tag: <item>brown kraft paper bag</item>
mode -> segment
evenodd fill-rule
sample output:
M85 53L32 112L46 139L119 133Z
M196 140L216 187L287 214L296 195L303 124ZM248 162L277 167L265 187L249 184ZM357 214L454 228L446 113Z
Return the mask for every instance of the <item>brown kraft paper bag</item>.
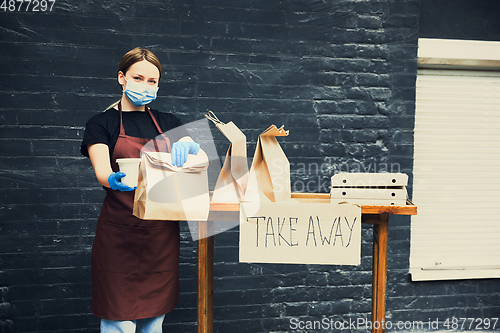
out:
M208 157L201 148L197 155L190 154L182 167L178 167L171 164L171 154L160 152L142 152L138 186L135 192L133 215L141 219L150 220L195 221L206 221L209 213L209 194L207 170L208 166Z
M213 122L216 126L226 137L231 143L227 151L223 166L217 180L212 198L212 202L242 202L246 190L249 174L248 170L247 157L246 137L242 131L232 122L222 123L211 110L205 117Z
M279 144L276 138L278 136L288 136L289 132L284 130L283 127L279 128L273 125L260 134L258 140L251 167L247 188L244 199L247 202L276 202L291 199L290 170L290 164L285 154Z

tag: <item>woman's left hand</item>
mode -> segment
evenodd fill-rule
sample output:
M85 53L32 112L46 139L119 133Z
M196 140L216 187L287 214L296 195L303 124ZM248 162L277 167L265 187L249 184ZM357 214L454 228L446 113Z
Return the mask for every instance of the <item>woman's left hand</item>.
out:
M200 144L193 142L177 141L172 145L171 154L171 164L178 167L182 167L187 160L189 154L196 155L200 148Z

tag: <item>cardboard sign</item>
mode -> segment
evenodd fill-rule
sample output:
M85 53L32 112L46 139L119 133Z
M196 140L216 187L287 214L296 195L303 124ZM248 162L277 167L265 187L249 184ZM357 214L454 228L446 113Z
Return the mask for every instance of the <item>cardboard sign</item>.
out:
M285 201L272 203L244 202L240 204L240 249L239 258L240 262L271 263L323 264L359 265L361 256L361 209L359 205L345 204L303 203L291 199Z

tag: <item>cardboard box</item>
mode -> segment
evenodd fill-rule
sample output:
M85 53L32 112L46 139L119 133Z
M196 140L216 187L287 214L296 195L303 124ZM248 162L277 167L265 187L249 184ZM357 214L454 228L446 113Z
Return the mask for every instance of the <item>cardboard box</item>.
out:
M339 203L346 202L354 204L367 205L393 205L404 206L408 197L406 187L408 180L408 175L401 173L339 173L331 177L332 185L330 195L331 198L330 203Z
M401 173L348 173L344 172L342 173L338 173L331 177L331 187L343 187L347 186L352 187L377 187L400 186L407 186L408 178L407 174Z
M365 199L390 200L406 200L407 196L407 192L404 186L398 187L388 187L380 188L372 187L368 188L352 187L331 187L331 198Z

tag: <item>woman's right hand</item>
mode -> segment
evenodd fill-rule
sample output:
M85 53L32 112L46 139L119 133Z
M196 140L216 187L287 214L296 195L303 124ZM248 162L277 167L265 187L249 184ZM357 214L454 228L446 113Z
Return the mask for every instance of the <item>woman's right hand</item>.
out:
M126 175L125 173L118 171L120 172L114 172L109 175L108 180L109 185L111 189L115 190L124 191L132 191L136 189L138 187L131 187L122 182L121 183L121 178L125 177Z
M110 182L111 175L114 173L111 167L109 152L109 147L102 143L95 143L97 144L88 145L89 156L91 160L97 179L101 185L107 187L111 187Z

